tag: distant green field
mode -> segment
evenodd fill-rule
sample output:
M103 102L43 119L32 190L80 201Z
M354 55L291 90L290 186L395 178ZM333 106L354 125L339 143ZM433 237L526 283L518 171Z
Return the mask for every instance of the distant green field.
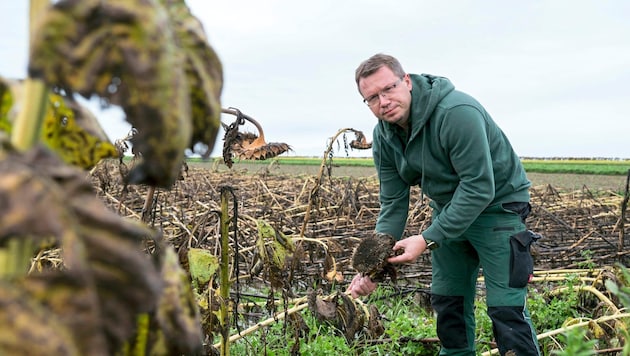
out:
M600 159L596 160L578 159L523 159L522 161L526 171L533 173L558 173L581 174L610 175L627 175L630 169L630 160L610 160ZM272 161L274 161L281 165L312 166L319 166L322 162L322 158L312 157L281 157L270 160L264 161L249 161L246 163L257 163L267 165ZM374 167L372 158L339 158L335 157L332 162L338 166ZM190 158L188 162L199 162L199 159Z
M630 160L545 160L530 159L522 161L527 172L540 173L563 173L584 174L617 175L626 175L630 170Z

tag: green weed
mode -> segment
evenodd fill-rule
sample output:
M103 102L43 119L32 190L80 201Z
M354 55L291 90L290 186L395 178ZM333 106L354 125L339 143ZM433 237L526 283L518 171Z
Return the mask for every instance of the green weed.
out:
M318 320L306 309L301 312L308 331L297 337L290 323L279 321L234 343L231 348L233 355L259 355L288 356L293 354L314 355L436 355L440 349L437 341L435 319L429 301L428 290L396 288L384 284L368 297L363 299L364 303L376 306L380 312L385 333L376 339L371 339L364 333L358 333L354 340L348 342L341 332L331 325ZM571 276L562 282L533 284L530 288L528 307L536 330L540 332L559 329L569 320L588 319L592 315L586 315L581 304L585 303L585 297L572 287L582 284L578 276ZM545 338L541 340L542 355L578 355L585 356L594 354L595 348L606 346L598 344L601 340L589 336L587 328L575 328L556 338ZM489 351L493 343L492 325L486 311L485 299L481 294L475 303L475 311L478 354ZM620 270L619 285L607 281L607 287L628 309L630 302L630 272L623 266ZM606 345L624 345L624 339L629 340L629 334L626 328L618 331L619 340L606 340ZM630 354L630 344L626 343L622 354ZM563 293L553 293L558 288L564 288ZM627 319L620 324L628 323Z

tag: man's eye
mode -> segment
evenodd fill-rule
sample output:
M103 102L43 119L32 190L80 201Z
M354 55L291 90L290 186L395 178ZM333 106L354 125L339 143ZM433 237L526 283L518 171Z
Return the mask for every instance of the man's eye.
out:
M388 93L392 91L395 87L396 86L387 86L389 87L385 87L382 91L384 93Z
M374 102L378 97L378 95L374 95L370 97L367 100L367 102Z

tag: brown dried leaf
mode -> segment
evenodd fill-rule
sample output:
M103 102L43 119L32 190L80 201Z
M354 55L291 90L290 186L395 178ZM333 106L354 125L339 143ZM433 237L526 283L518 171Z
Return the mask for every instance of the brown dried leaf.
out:
M221 110L220 99L223 83L222 65L216 53L209 44L201 22L191 14L190 10L183 0L162 0L165 8L169 11L171 23L178 39L180 51L185 57L185 71L188 83L188 88L191 104L191 115L193 126L192 140L190 146L191 150L197 142L207 145L206 151L202 153L202 157L207 158L213 149L220 126L220 118Z
M370 338L375 339L379 337L384 334L385 330L382 322L380 313L375 305L371 304L369 307L368 333Z
M0 246L11 237L29 236L39 243L38 239L44 239L51 235L62 237L69 233L77 223L68 209L53 209L53 207L62 207L65 202L64 192L49 178L36 173L32 163L45 158L37 157L42 150L28 152L22 156L10 151L5 159L0 160Z
M162 285L157 268L142 249L142 241L146 238L157 239L157 234L140 223L124 219L108 209L96 196L83 171L65 165L49 151L38 146L24 154L10 152L0 164L0 243L11 239L28 237L40 242L54 237L61 248L66 269L54 272L47 282L34 279L25 283L42 303L49 306L51 314L64 313L69 316L77 314L66 310L81 310L81 305L98 313L98 319L88 314L81 317L60 320L68 322L66 326L79 336L82 331L100 330L107 344L107 352L117 351L134 332L136 316L141 313L154 310ZM77 340L80 349L84 350L93 345L99 346L96 333L92 339L86 337ZM97 296L97 304L88 307L90 298L74 299L71 294L90 296L90 292ZM49 288L51 292L50 296L43 295Z
M337 293L334 299L339 299L342 301L335 300L338 305L337 310L338 315L339 315L337 327L344 332L344 335L349 343L355 338L356 333L362 329L365 321L365 317L363 310L356 305L354 299L347 295L342 293Z
M355 139L351 141L349 145L354 149L361 149L359 150L371 149L372 145L372 143L371 142L367 142L367 140L365 136L361 131L352 129L352 130L355 134Z
M309 310L313 313L318 320L322 321L326 321L335 320L337 316L337 306L335 300L326 300L322 298L317 291L313 291L307 296Z
M186 273L181 267L176 253L173 248L170 246L165 248L162 263L162 278L165 283L164 289L159 301L157 312L157 319L161 330L164 334L170 354L199 354L203 347L203 341L199 311L191 287L191 283Z
M328 252L325 257L324 263L324 267L325 277L327 280L332 281L343 282L343 274L337 271L336 262L333 256Z
M21 285L14 286L18 289L23 289L27 294L25 298L38 303L40 307L44 307L47 315L51 318L56 318L63 328L70 332L81 354L100 355L108 355L108 350L107 340L102 328L102 311L99 304L99 298L92 282L88 275L74 274L70 269L63 272L51 272L37 275L32 275L25 279ZM30 319L32 327L37 328L35 321Z
M139 132L133 139L134 148L143 154L143 161L131 171L128 177L130 183L144 183L169 188L178 177L185 149L189 145L192 133L192 125L190 121L190 101L188 95L183 59L176 44L176 37L163 7L155 1L127 1L63 0L57 2L47 11L34 34L29 64L29 76L43 80L51 86L59 86L69 93L77 92L86 97L96 94L122 107L128 120Z
M71 331L62 321L58 319L58 315L51 313L44 307L30 298L22 291L13 284L9 284L4 281L0 281L0 331L0 354L5 355L66 355L71 356L85 354L80 352Z
M343 332L348 342L352 341L357 333L363 328L366 316L363 312L362 308L358 307L353 299L349 296L343 293L337 293L330 297L322 297L318 292L314 291L308 294L307 299L309 309L319 321L327 322L339 330Z

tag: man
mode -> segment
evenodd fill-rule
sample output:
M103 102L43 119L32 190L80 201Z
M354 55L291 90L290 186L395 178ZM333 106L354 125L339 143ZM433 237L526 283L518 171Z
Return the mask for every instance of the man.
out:
M412 263L428 248L431 252L432 269L431 304L437 314L437 333L442 345L440 355L475 355L474 301L480 265L486 282L488 314L493 322L493 332L502 356L509 351L518 356L539 355L539 348L526 306L527 282L534 269L529 249L533 238L524 223L529 210L529 182L519 159L505 135L482 106L473 97L456 90L448 79L429 75L406 74L396 58L382 54L376 54L359 65L355 77L359 92L378 121L373 132L372 152L380 183L380 210L375 231L390 234L398 240L393 249L404 252L387 260L392 263ZM401 240L408 215L410 188L414 185L420 185L422 193L431 198L432 224L426 229ZM347 290L354 297L369 295L377 286L369 277L357 274Z

